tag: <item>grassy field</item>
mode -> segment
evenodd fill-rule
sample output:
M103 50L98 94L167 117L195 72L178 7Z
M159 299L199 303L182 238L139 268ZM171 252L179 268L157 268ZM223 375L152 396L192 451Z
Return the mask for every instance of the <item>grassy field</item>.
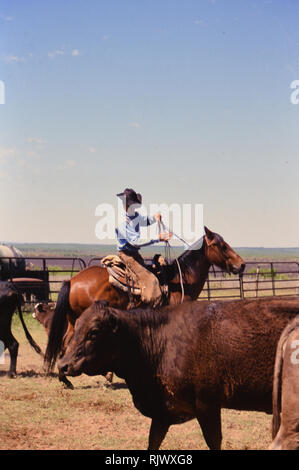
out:
M132 403L131 396L124 381L116 377L110 386L102 376L90 377L83 375L72 379L75 390L67 390L59 383L56 375L48 377L44 374L42 357L36 354L28 344L16 314L13 320L13 332L20 344L16 378L10 379L5 374L9 367L9 357L7 352L5 364L0 366L0 450L38 450L94 450L138 450L146 449L150 420L139 413ZM271 441L271 416L263 413L228 410L222 410L223 450L237 450L266 449ZM207 448L197 421L193 420L187 423L171 427L162 445L161 450L203 450ZM27 313L24 317L32 335L44 351L47 338L42 326Z
M83 257L81 258L102 256L116 252L116 244L107 245L101 244L92 244L42 243L18 243L14 245L26 256L46 256L44 257L56 256ZM289 260L294 261L299 261L299 247L283 248L244 247L234 247L235 251L246 260L268 260L273 261L278 260L285 261ZM156 252L164 253L164 244L150 246L142 249L143 256L153 256ZM172 252L179 256L183 251L183 246L173 246Z

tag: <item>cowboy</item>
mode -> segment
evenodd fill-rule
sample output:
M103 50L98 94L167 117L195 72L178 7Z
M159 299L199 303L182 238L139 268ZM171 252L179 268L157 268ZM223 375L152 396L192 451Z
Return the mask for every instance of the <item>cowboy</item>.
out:
M123 223L119 225L116 231L118 246L118 254L120 258L133 274L133 280L138 283L141 290L141 299L144 303L150 304L154 307L161 305L162 301L162 293L158 279L153 273L148 270L142 257L139 252L140 248L146 246L162 241L168 241L172 236L171 232L160 233L158 238L145 243L140 243L140 227L150 225L156 222L161 222L161 214L157 213L151 217L141 215L136 210L142 205L142 196L130 188L126 188L123 192L116 195L122 199L125 212L125 217Z

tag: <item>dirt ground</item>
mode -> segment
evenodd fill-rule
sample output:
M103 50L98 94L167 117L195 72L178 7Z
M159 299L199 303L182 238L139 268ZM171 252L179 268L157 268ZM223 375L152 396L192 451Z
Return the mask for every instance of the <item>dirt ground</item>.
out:
M43 359L33 351L26 339L17 316L13 321L13 332L20 344L16 377L11 379L5 374L9 368L9 354L5 353L5 364L0 366L0 450L112 450L142 450L147 448L150 419L141 415L133 405L130 393L124 381L115 376L112 386L108 384L103 376L89 377L85 375L71 379L75 390L67 390L58 382L57 375L46 376L43 370ZM228 410L222 410L223 449L234 450L267 449L271 441L271 416L263 413ZM196 419L184 424L172 426L161 446L161 450L185 450L208 449ZM47 338L42 326L27 313L24 317L32 335L44 351Z

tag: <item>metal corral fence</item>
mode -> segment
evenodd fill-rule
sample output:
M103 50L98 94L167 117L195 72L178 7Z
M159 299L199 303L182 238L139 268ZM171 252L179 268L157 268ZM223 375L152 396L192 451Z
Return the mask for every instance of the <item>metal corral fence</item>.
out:
M82 258L74 257L24 257L26 264L26 270L16 268L14 261L17 258L8 258L0 257L0 280L12 280L16 287L23 295L25 303L31 303L37 301L42 301L47 302L56 300L63 281L71 278L78 272L86 267L86 262ZM2 259L6 264L1 264Z
M243 275L231 275L219 270L211 268L204 288L199 298L202 299L220 299L247 298L284 295L299 295L299 262L280 261L274 262L248 261Z
M208 277L203 290L198 298L210 300L215 299L226 299L259 297L281 295L299 295L299 262L283 261L272 262L264 261L248 261L243 275L231 275L213 266L210 269ZM101 258L92 258L87 265L100 263Z
M263 261L248 261L243 275L231 275L217 268L211 267L208 278L198 300L233 299L285 295L299 295L299 263L290 261L277 261L273 262ZM25 257L26 263L26 270L21 272L13 269L13 257L9 272L0 269L0 280L13 279L17 286L23 294L25 302L30 303L37 301L56 301L63 281L70 279L79 271L91 265L100 265L101 258L55 257Z

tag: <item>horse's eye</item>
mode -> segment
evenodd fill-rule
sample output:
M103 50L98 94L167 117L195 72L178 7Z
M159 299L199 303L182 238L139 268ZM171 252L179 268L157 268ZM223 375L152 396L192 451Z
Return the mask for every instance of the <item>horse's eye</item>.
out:
M225 245L223 245L222 249L224 252L227 251L227 246Z

